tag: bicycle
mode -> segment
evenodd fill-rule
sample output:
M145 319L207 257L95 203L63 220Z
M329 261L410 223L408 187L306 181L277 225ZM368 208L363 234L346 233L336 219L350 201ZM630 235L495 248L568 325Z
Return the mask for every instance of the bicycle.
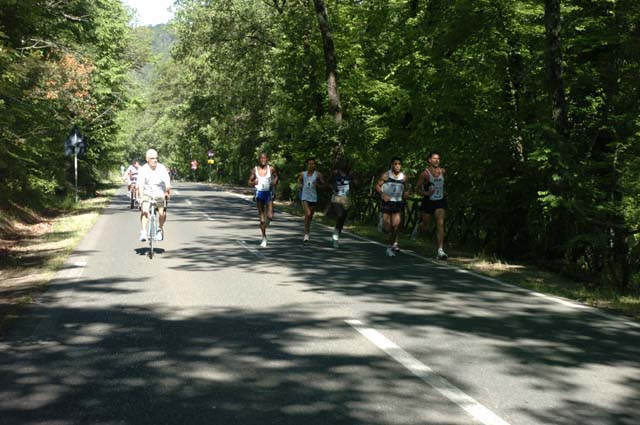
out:
M149 209L149 218L147 224L147 235L150 247L149 254L149 258L152 259L154 255L154 244L158 230L159 217L158 216L157 202L155 199L151 199ZM166 199L163 202L163 207L166 209L167 202Z
M132 179L130 183L131 187L129 192L130 202L130 209L134 209L134 207L139 206L139 202L137 196L137 189L136 180Z

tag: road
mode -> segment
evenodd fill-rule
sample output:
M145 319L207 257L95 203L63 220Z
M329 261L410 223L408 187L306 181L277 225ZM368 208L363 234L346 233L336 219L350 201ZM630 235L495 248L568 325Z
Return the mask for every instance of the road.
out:
M124 192L115 198L47 290L16 324L0 346L0 425L93 424L490 424L640 424L640 326L623 318L562 300L537 294L404 252L394 258L385 257L382 245L346 235L338 251L330 246L331 229L315 225L309 245L302 245L302 219L278 213L269 231L270 246L261 250L256 208L244 197L207 185L178 183L171 203L166 236L153 260L146 256L148 245L138 242L138 215L128 209Z

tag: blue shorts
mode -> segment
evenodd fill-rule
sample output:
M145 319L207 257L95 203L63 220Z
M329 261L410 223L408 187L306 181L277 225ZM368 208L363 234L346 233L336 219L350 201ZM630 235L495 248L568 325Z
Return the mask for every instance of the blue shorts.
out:
M255 199L257 203L258 202L265 204L272 202L272 195L271 191L257 191L255 195Z

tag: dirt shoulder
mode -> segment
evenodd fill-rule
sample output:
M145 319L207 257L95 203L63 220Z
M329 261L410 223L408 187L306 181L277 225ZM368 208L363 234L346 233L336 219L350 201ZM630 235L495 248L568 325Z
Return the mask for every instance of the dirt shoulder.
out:
M72 210L51 212L47 217L25 209L12 214L0 210L0 336L5 334L11 322L18 317L22 309L44 291L57 271L64 263L77 244L93 225L110 199L111 191L105 191L94 198L80 201Z

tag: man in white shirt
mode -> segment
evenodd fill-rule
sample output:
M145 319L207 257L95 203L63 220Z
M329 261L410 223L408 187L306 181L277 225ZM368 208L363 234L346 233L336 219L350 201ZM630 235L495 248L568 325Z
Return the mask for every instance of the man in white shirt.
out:
M156 240L163 241L164 233L164 224L166 220L166 211L164 201L170 199L170 179L168 171L165 166L158 162L158 153L153 149L149 149L146 153L146 159L147 163L139 169L137 184L138 184L139 197L142 201L141 226L140 241L146 241L147 237L146 230L150 207L150 203L152 199L156 201L159 215L159 229L156 235Z

